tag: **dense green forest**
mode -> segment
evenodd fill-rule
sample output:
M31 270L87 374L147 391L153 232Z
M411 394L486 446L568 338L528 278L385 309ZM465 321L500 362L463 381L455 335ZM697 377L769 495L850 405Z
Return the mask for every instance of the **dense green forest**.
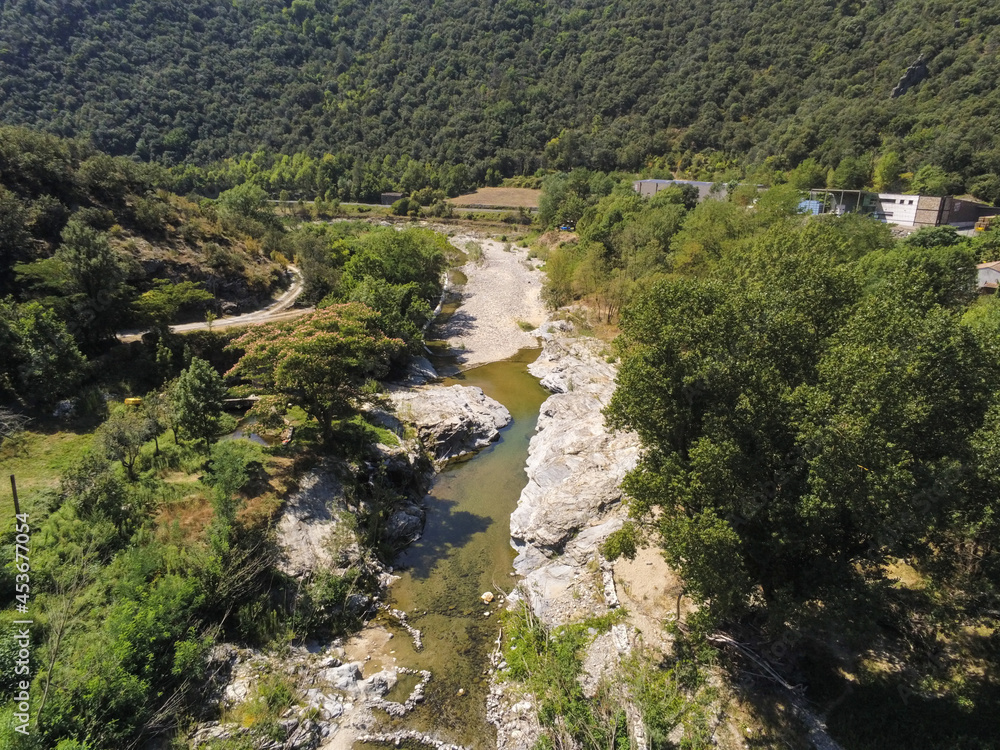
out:
M365 172L380 174L383 159L405 156L434 165L464 165L473 184L548 168L657 168L703 176L748 164L788 170L813 157L825 173L851 158L871 173L873 159L893 153L904 175L929 165L941 171L954 191L968 190L990 201L1000 198L998 9L972 0L854 0L798 4L789 0L598 3L589 0L476 2L404 0L364 4L319 0L170 3L137 1L52 3L41 0L0 1L0 120L90 138L104 152L168 164L208 163L261 149L286 154L334 155L339 198L370 196L375 187L363 187ZM889 97L899 78L922 54L929 76L902 96Z
M995 487L1000 306L995 296L976 296L975 263L1000 255L1000 234L993 230L969 239L946 227L925 229L898 240L883 223L857 216L807 218L797 213L799 194L791 185L695 204L689 191L678 187L645 200L601 174L581 170L547 178L540 217L554 226L572 214L578 232L547 235L545 294L553 306L583 300L600 319L621 325L614 352L620 359L617 391L605 412L610 426L638 431L645 450L639 465L623 483L633 519L604 546L607 555L634 555L641 541L658 543L700 607L679 635L692 649L710 642L740 688L765 716L774 680L761 672L766 664L825 714L833 737L849 748L996 747L992 723L1000 698L996 677L1000 592L1000 530ZM684 665L681 648L670 668Z

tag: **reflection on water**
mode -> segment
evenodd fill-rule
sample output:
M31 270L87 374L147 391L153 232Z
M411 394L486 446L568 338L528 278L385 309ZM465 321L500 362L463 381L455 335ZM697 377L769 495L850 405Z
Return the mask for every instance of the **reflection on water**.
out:
M253 429L257 423L257 419L254 417L243 418L239 423L236 430L229 435L223 437L222 440L243 438L265 447L275 444L275 440L266 438L253 431Z
M462 384L481 387L485 393L508 407L514 422L501 433L501 439L469 460L454 463L442 472L427 499L428 514L423 537L399 556L396 563L403 577L391 588L392 605L409 613L411 624L423 631L424 651L414 652L410 640L402 633L392 641L399 665L432 671L433 677L426 690L426 703L398 723L386 719L386 727L403 726L439 732L444 738L478 748L488 748L494 744L493 732L485 718L488 653L497 635L497 602L487 608L479 598L488 589L496 594L510 590L513 553L509 541L509 519L526 480L524 470L529 440L535 429L540 403L549 395L527 371L527 365L537 357L539 350L524 350L510 360L481 366L445 380L444 385Z

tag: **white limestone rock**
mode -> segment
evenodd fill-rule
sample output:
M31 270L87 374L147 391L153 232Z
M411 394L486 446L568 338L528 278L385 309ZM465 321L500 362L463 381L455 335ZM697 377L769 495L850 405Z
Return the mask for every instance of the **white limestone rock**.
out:
M398 418L413 425L425 447L431 452L437 461L446 461L486 447L499 436L499 431L511 421L510 413L502 404L488 397L478 387L454 385L449 387L431 386L393 392L390 397L395 406Z
M561 624L576 616L616 606L617 598L602 579L597 590L585 568L595 558L600 565L599 545L614 531L621 527L624 517L619 486L625 475L637 465L640 449L638 437L631 433L611 433L605 426L602 411L614 392L615 367L606 360L604 343L591 339L565 339L546 333L542 355L529 369L556 393L542 404L537 430L531 441L526 468L528 482L511 517L511 542L518 554L514 564L533 609L547 624Z
M277 528L278 542L283 554L279 566L286 574L297 577L305 576L320 567L332 567L335 563L329 542L334 531L347 533L348 526L344 525L341 516L347 509L342 485L330 468L322 466L303 475L299 481L299 490L287 497ZM347 540L347 547L351 547L351 540Z

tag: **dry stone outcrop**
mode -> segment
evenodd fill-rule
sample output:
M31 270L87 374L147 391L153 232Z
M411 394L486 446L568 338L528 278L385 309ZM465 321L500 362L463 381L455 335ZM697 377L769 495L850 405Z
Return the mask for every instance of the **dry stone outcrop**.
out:
M300 477L298 491L288 496L277 529L279 543L282 550L281 569L287 574L293 576L303 576L318 568L326 568L334 566L332 538L342 529L346 535L348 526L344 524L343 515L347 510L342 483L337 479L332 466L322 465ZM352 539L345 539L344 554L350 554L352 544L356 553L361 554L352 533Z
M394 392L390 396L399 419L414 426L421 441L438 462L443 462L479 450L497 439L500 430L511 421L510 413L503 405L485 395L480 387L454 385L449 387L429 386Z
M572 326L562 321L542 326L543 351L529 369L553 395L542 404L536 434L532 437L526 468L528 482L511 517L511 541L518 554L513 567L523 579L510 600L525 599L532 610L547 626L558 626L619 607L612 568L599 552L600 544L625 521L619 484L638 461L640 447L638 437L629 433L611 433L606 429L602 412L614 392L616 371L604 342L572 336ZM531 750L542 733L532 696L525 694L522 686L493 679L487 706L488 719L497 727L499 750ZM619 654L628 649L628 635L624 625L616 625L612 632L593 641L585 656L589 680L583 687L592 695L600 675L611 673L619 667ZM641 738L641 720L630 715L633 739Z
M595 339L570 337L554 326L543 333L544 349L529 369L553 394L541 406L537 430L531 441L526 468L528 480L511 519L511 541L518 554L514 563L515 571L524 578L522 586L536 614L552 626L618 605L613 587L599 574L596 580L588 564L595 560L602 566L598 546L624 522L619 483L638 461L639 439L632 433L612 433L605 427L602 411L614 393L616 368L607 359L607 345Z

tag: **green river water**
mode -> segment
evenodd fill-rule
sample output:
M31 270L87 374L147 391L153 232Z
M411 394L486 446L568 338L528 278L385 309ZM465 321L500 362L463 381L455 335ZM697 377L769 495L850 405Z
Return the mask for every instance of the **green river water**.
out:
M445 379L444 385L474 385L507 407L514 419L495 443L470 458L451 464L439 475L427 499L426 525L421 539L396 558L397 573L403 577L391 587L391 605L408 613L410 623L422 631L424 648L416 653L408 636L385 622L398 633L391 642L398 665L432 671L424 704L402 720L384 720L384 730L402 727L430 731L444 739L476 748L494 747L494 731L485 718L488 658L498 633L498 602L486 607L479 598L484 591L500 594L513 588L512 566L513 554L509 538L509 520L526 481L524 465L542 401L549 395L527 371L527 365L537 357L540 349L523 350L510 360L483 365ZM404 701L417 678L403 679L388 699Z

